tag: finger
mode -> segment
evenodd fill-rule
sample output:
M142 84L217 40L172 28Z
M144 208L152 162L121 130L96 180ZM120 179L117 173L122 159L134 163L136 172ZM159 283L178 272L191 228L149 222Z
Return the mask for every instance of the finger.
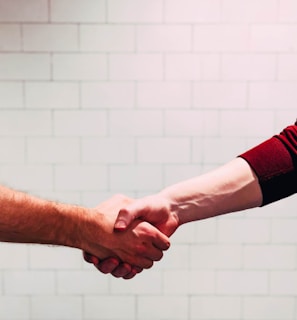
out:
M124 276L123 275L123 279L127 280L131 279L137 275L137 272L133 271L135 272L131 271L130 273Z
M137 266L142 269L148 269L152 267L154 262L151 256L154 256L154 254L152 254L152 248L143 247L143 248L141 249L142 253L137 254L137 256L130 257L130 258L124 261L129 261L130 264L134 266Z
M159 232L156 232L155 238L153 239L153 243L155 247L159 248L161 250L168 250L170 246L170 241L168 237L161 232L157 231Z
M132 269L130 273L123 277L123 279L127 279L125 280L132 279L136 275L142 272L143 270L144 269L136 266L132 266Z
M113 276L119 278L124 277L130 274L132 270L132 266L126 263L121 263L117 268L116 267L112 273Z
M83 251L83 257L86 262L91 263L92 263L92 255L90 253Z
M111 273L119 266L120 262L117 258L114 258L112 257L96 264L94 264L97 269L101 272L105 274Z
M129 209L130 208L126 208L120 210L115 222L114 228L118 231L124 231L136 217Z
M162 250L159 249L153 246L148 250L147 251L146 256L149 260L156 261L160 261L162 259L163 255L163 254Z
M137 266L133 266L132 268L132 272L141 273L143 270L143 268Z

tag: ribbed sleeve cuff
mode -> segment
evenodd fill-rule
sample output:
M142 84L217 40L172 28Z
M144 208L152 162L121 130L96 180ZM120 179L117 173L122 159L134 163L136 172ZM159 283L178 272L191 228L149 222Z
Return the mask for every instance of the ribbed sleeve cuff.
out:
M262 206L263 206L289 196L297 192L297 177L292 158L289 152L281 141L276 137L272 137L272 138L264 142L239 156L247 161L257 175L262 192L263 200Z

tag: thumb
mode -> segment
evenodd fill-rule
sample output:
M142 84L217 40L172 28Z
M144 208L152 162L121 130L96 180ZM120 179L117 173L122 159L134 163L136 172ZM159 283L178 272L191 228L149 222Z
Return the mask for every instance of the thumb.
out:
M141 200L136 200L131 204L120 210L114 225L115 230L119 231L123 231L127 229L127 228L134 220L143 216L143 204Z
M118 231L123 231L127 229L127 228L135 218L134 215L131 214L128 208L125 208L120 210L115 222L114 229Z

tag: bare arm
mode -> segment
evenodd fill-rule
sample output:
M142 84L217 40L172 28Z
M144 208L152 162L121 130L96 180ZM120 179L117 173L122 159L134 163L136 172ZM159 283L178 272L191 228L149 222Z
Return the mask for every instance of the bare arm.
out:
M192 221L204 219L232 212L254 207L260 206L262 202L262 195L258 180L252 169L246 161L240 158L237 158L219 168L203 175L176 184L164 189L160 193L137 200L119 213L115 227L120 230L124 230L135 218L141 218L155 225L163 232L169 236L182 224Z
M149 224L145 222L136 221L130 225L126 232L120 233L114 232L113 227L118 211L124 206L133 201L123 196L116 196L99 205L98 207L92 209L71 205L52 202L35 197L0 186L0 241L24 243L32 243L49 244L67 246L81 249L103 259L107 257L115 257L121 261L125 261L131 265L141 268L148 268L152 266L153 262L161 259L162 255L162 251L169 247L169 239Z
M192 221L199 220L246 209L260 206L262 202L262 193L256 176L251 168L246 161L240 158L236 158L230 162L210 172L192 179L176 184L163 190L160 195L168 199L170 205L171 211L175 213L178 219L180 225Z

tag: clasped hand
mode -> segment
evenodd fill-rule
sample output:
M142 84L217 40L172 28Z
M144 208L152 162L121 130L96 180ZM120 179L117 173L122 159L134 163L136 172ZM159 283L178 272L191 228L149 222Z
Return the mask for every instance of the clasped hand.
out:
M84 250L83 254L85 261L91 263L101 272L106 274L109 273L118 278L130 279L143 270L152 267L154 261L159 261L163 256L163 251L168 249L170 245L169 236L175 231L178 226L178 220L171 211L163 197L156 195L137 200L133 200L122 195L117 195L100 204L95 210L98 217L106 219L105 237L100 242L100 246L96 240L96 236L94 235L94 247Z

